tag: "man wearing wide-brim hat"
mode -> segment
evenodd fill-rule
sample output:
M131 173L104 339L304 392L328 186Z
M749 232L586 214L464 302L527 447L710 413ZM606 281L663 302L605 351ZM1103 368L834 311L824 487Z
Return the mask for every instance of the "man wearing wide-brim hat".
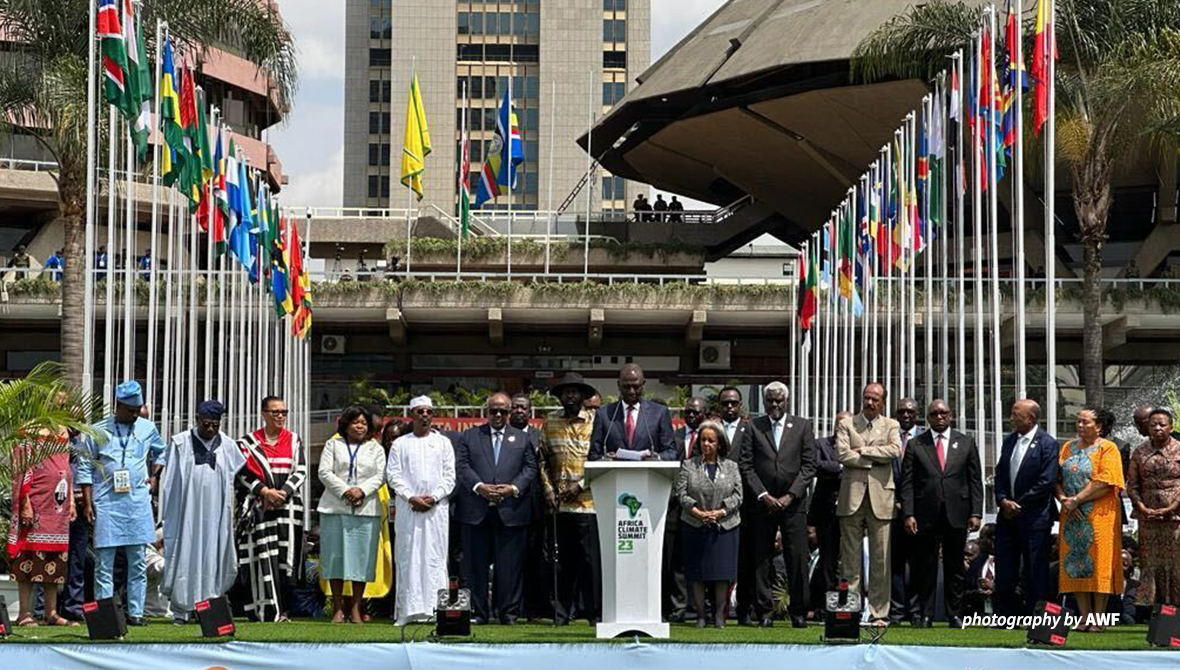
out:
M86 520L93 524L96 559L94 585L96 600L112 597L114 592L113 575L116 553L123 550L127 561L127 620L130 625L142 625L146 590L145 546L155 541L155 527L150 495L149 464L161 458L165 445L154 423L139 416L144 400L140 384L134 380L121 383L116 389L115 413L94 425L102 440L85 439L81 447L87 457L78 460L77 482L82 488Z
M593 497L585 486L584 464L588 456L594 416L583 408L583 401L596 392L579 374L571 372L562 377L549 391L559 401L563 409L547 416L541 433L540 462L541 484L548 509L556 513L556 530L558 549L558 590L555 601L555 622L562 626L580 614L575 610L579 600L586 609L579 613L593 623L599 619L601 608L601 562Z

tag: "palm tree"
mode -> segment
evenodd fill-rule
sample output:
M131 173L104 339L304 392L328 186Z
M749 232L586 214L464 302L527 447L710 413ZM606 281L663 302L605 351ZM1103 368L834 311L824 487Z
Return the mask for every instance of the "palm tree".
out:
M1085 326L1083 333L1083 376L1088 403L1102 403L1104 379L1102 330L1100 326L1102 249L1107 236L1107 219L1113 200L1112 177L1136 151L1171 148L1180 133L1180 4L1172 0L1057 0L1057 153L1067 167L1084 249L1083 301ZM979 4L944 0L931 0L891 19L863 40L853 54L853 77L869 82L889 77L930 77L945 67L946 56L968 44L979 20ZM1031 28L1026 34L1026 53L1031 53Z
M90 425L101 417L101 401L66 383L61 364L50 362L37 366L25 378L0 381L0 500L8 500L14 476L38 465L50 457L70 450L69 444L50 436L56 436L63 427L77 434L98 438L98 434ZM0 518L0 540L7 539L7 522Z
M0 0L0 32L14 47L0 65L0 108L14 129L35 138L55 159L59 167L54 175L58 191L59 216L64 232L64 269L62 285L62 355L69 382L80 386L83 369L84 295L87 127L88 28L91 0ZM274 87L282 105L292 96L296 81L295 54L292 36L267 0L142 0L139 15L144 23L148 52L155 54L154 29L157 19L168 22L172 38L185 53L202 54L208 46L234 52L257 65Z

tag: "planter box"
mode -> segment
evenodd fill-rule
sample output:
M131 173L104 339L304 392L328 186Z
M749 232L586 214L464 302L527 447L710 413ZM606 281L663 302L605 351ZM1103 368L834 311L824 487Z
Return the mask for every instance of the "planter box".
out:
M600 248L591 248L589 256L589 264L594 273L624 274L699 274L704 267L705 257L703 253L672 252L667 254L635 251L620 253ZM583 249L568 249L555 247L550 258L550 270L555 273L582 273L584 266ZM429 253L411 257L411 269L416 272L454 272L456 265L455 254ZM503 252L475 259L464 256L462 269L466 272L503 272L507 265L507 253ZM513 258L513 272L539 273L544 271L544 252L538 253L531 250L526 254L514 249Z

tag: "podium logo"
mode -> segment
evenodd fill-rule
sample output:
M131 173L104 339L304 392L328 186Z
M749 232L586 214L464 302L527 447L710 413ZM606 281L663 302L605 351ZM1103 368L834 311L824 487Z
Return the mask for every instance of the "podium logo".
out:
M617 500L619 504L627 507L631 518L633 519L637 516L642 504L638 498L629 493L622 493Z

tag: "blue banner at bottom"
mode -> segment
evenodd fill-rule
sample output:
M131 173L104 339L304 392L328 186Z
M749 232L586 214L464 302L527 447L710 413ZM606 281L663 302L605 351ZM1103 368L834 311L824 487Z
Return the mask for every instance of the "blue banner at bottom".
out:
M759 670L787 662L792 670L855 670L871 668L875 670L963 670L971 667L992 670L1079 670L1089 668L1118 668L1122 670L1175 670L1180 656L1168 650L1122 651L1086 651L862 645L846 646L663 644L596 644L574 645L542 644L279 644L233 642L221 644L137 644L45 645L0 643L0 670L255 670L321 670L331 668L390 670L486 670L497 667L519 670L601 670L605 668L656 670Z

